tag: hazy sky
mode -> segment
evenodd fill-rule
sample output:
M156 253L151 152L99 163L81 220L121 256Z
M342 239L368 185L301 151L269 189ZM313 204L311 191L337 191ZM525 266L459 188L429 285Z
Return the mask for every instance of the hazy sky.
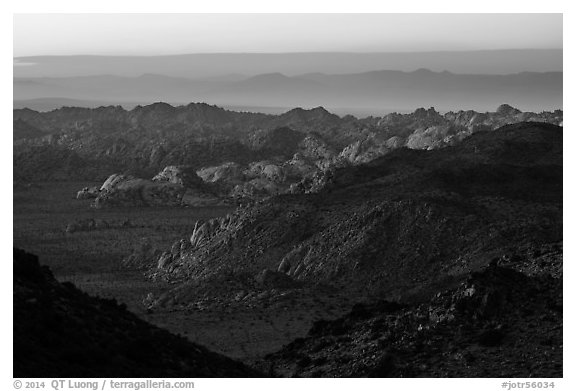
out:
M349 51L367 52L380 51L420 51L522 48L562 48L562 14L556 14L17 14L14 18L14 56L94 54L105 55L152 55L227 52L282 52Z

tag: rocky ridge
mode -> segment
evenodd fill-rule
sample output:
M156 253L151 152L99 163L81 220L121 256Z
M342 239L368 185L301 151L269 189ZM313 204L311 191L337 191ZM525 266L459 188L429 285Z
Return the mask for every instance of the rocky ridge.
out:
M194 300L215 297L233 298L239 291L262 292L259 278L265 270L282 273L300 289L327 285L353 296L372 296L403 300L429 295L437 286L461 279L469 272L484 267L494 256L518 253L521 258L547 243L562 241L562 129L546 124L521 123L504 127L494 132L478 132L457 146L429 151L400 149L365 165L339 168L314 193L277 196L241 207L226 217L198 223L190 238L183 238L161 261L155 262L149 274L154 278L166 279L181 285L158 300L158 304L169 302L185 306ZM228 282L223 285L214 283L222 279Z
M294 109L281 115L271 115L234 112L203 104L174 107L161 102L127 111L119 107L103 107L95 109L67 108L42 113L27 109L14 110L15 132L14 152L15 181L80 178L93 180L104 179L112 172L120 172L140 177L152 176L167 166L189 166L196 170L233 163L242 166L244 171L252 162L270 161L307 177L314 175L304 171L323 169L331 165L364 163L402 147L421 149L432 149L457 144L463 139L480 130L493 130L506 124L535 121L562 125L563 111L535 113L524 113L505 105L490 113L463 111L441 114L432 109L419 109L409 114L394 113L381 117L356 118L352 116L339 117L320 107L308 110ZM283 192L300 176L268 187L275 193L279 184ZM267 187L259 183L247 186L258 190ZM32 133L18 129L36 129Z

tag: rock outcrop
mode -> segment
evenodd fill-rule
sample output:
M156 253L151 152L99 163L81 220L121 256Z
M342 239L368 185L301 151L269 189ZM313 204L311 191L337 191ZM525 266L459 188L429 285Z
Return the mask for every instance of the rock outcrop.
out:
M180 206L186 189L181 185L167 182L159 182L137 178L127 178L116 182L105 191L101 193L95 201L94 205L97 209L106 206Z
M97 198L100 193L100 189L97 187L85 187L77 193L76 199L82 200L85 199L92 199Z
M237 163L232 162L228 162L218 166L203 168L197 171L197 174L204 182L218 184L222 186L234 186L241 183L245 180L244 174L242 166Z
M201 186L203 182L202 180L191 167L179 166L166 166L162 171L152 178L152 181L160 182L164 182L171 183L183 186L188 188Z
M96 208L108 206L205 206L222 205L224 201L210 192L194 171L186 167L168 166L151 180L136 178L129 175L113 174L102 185L94 202Z
M377 140L374 136L364 140L360 140L354 143L349 145L342 150L339 155L339 158L345 161L355 165L366 163L386 154L391 150L386 144L384 140Z

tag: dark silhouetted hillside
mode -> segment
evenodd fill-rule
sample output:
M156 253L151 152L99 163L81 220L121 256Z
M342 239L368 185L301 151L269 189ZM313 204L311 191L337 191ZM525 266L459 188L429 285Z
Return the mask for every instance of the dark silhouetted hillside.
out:
M466 281L454 288L439 291L435 297L418 305L401 305L390 302L355 306L348 315L333 321L319 321L314 324L307 337L296 340L277 353L268 356L261 363L262 367L274 370L278 376L311 377L555 377L563 377L562 292L562 279L543 275L530 276L509 268L490 266L486 270L470 274ZM550 259L561 263L561 249L548 254Z
M14 269L13 283L14 377L22 378L45 377L247 377L259 376L257 372L235 361L211 352L204 348L142 321L113 300L93 298L77 289L70 283L60 283L55 280L48 268L39 266L37 257L18 249L14 249L13 265Z

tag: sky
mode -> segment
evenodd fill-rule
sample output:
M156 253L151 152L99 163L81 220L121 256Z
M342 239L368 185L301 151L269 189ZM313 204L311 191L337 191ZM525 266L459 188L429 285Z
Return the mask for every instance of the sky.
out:
M193 53L222 53L349 52L404 52L532 48L536 49L562 48L562 14L371 14L14 14L13 57L44 55L163 55Z

